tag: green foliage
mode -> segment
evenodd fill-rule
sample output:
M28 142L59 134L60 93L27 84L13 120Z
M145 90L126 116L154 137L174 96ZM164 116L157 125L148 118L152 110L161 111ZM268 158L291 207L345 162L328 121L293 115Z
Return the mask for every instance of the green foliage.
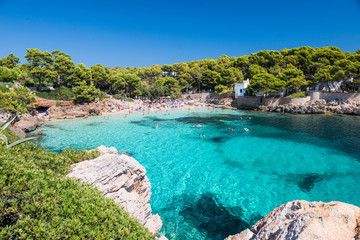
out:
M99 90L96 89L92 82L89 84L88 85L84 79L83 81L79 82L78 81L76 85L73 89L74 97L71 99L76 103L89 103L94 101L95 99L99 94Z
M25 113L30 111L34 109L35 96L32 94L28 88L21 86L17 86L19 87L14 86L12 91L10 90L0 91L0 109L2 109L6 111L17 112Z
M110 80L112 83L112 90L115 90L113 91L118 92L125 91L127 84L125 78L124 79L123 74L113 74Z
M92 75L92 78L94 82L95 86L101 89L105 89L109 87L110 87L110 80L109 82L110 76L109 70L107 67L103 67L101 64L97 64L94 66L90 67Z
M262 67L258 65L254 64L250 66L247 73L247 77L251 79L256 75L262 73L266 73L266 69L265 69Z
M0 91L4 92L8 91L15 86L13 83L0 83Z
M299 89L302 87L307 85L303 72L299 69L296 68L292 65L288 65L286 70L279 74L279 78L285 82L286 82L286 87L290 88Z
M261 73L256 75L255 75L251 81L250 79L250 83L249 88L252 92L257 93L275 93L285 88L286 83L273 75L268 73Z
M84 86L81 82L85 81L87 86L93 91L92 85L104 92L123 95L129 97L141 96L151 98L166 96L175 97L186 91L217 90L217 92L231 91L235 83L247 78L251 80L258 74L270 74L284 82L284 87L296 90L302 89L306 86L313 86L318 83L323 82L328 85L330 81L342 81L353 78L355 83L350 87L354 90L358 87L356 81L360 79L360 55L359 50L353 53L347 52L342 52L339 48L333 47L314 48L308 47L301 47L290 49L284 49L280 51L260 51L247 56L235 57L221 56L217 59L206 59L168 65L144 67L109 68L100 64L87 68L84 64L79 64L75 67L70 56L57 50L51 53L29 48L26 57L28 64L17 65L19 60L13 55L0 60L0 81L11 82L15 80L32 87L36 81L38 85L65 86L72 88ZM176 81L168 84L157 81L163 78L172 77ZM172 73L172 76L163 76L163 71ZM87 101L92 100L86 96ZM267 89L266 85L261 89Z
M21 139L18 140L13 142L10 145L7 136L4 134L2 134L13 121L15 120L16 116L16 115L1 125L0 134L0 140L2 140L5 144L6 147L9 148L13 147L27 141L35 139L37 137L32 137Z
M95 97L99 98L99 100L101 100L106 99L111 97L104 92L99 90L96 90L97 93L96 93Z
M221 85L225 86L229 89L233 87L236 81L237 82L242 82L243 78L241 71L235 68L228 68L230 69L225 69L221 71L220 77L219 77L217 82Z
M1 198L0 205L0 239L155 239L150 233L125 211L112 200L105 198L102 193L93 187L65 177L65 175L70 169L71 164L96 157L99 153L95 151L89 152L85 151L65 150L61 154L48 152L42 148L37 148L34 144L27 143L11 148L0 147L0 194Z
M47 51L42 52L38 49L27 49L27 53L25 57L29 64L28 66L30 75L38 81L38 86L41 87L41 85L47 83L46 85L51 84L53 83L55 78L58 74L54 69L53 65L54 61L51 54Z
M114 97L114 98L118 100L124 99L124 95L120 94L116 94L112 96Z
M333 77L331 75L331 67L327 67L327 68L320 69L314 76L313 78L316 82L320 82L325 81L323 82L328 82L333 80Z
M40 92L36 92L36 95L39 97L47 99L56 100L68 100L66 101L72 100L72 99L74 96L74 94L71 89L68 88L64 86L61 86L61 87L54 90L55 91Z
M203 71L201 80L202 86L208 89L214 89L217 83L217 81L220 77L220 74L218 72L210 70L207 70Z
M298 93L293 93L288 96L288 97L293 98L301 98L306 96L305 93L306 92L296 92Z
M228 87L220 84L215 87L215 92L218 94L222 94L227 93L233 90Z
M92 74L91 69L87 68L86 67L84 64L80 63L75 68L73 73L69 78L70 85L74 86L79 84L79 82L86 81L84 82L88 83L92 82Z
M18 57L17 57L12 54L10 54L5 58L0 59L0 66L2 66L10 69L15 68L16 65L20 62Z
M142 93L140 91L139 93L139 88L141 85L141 80L137 75L133 74L124 74L122 77L126 83L126 92L127 92L129 96L133 97Z
M0 82L10 82L17 81L18 79L19 73L20 72L15 69L8 69L10 68L0 66Z
M56 84L58 86L65 82L66 83L68 83L71 75L73 74L75 67L75 65L68 54L66 54L58 50L55 50L51 53L54 57L54 68L55 70L58 74Z

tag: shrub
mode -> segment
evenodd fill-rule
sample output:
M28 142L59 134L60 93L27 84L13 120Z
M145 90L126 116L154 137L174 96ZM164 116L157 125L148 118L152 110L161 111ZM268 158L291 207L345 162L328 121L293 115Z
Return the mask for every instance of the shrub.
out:
M118 100L126 98L122 95L120 94L116 94L112 96L114 97L114 98Z
M300 98L305 97L305 92L297 92L299 93L294 93L289 95L288 97L293 98Z
M94 101L95 99L99 94L99 90L95 88L95 87L92 82L89 84L86 83L86 81L79 81L73 89L74 97L71 99L75 102L73 103L89 103Z
M1 89L0 94L0 109L4 109L5 111L18 112L19 112L23 113L28 112L35 108L34 107L33 103L35 102L35 97L30 91L28 88L21 86L17 86L19 87L14 86L13 90L9 90Z
M39 97L47 99L56 100L65 100L69 101L74 97L74 93L68 88L64 86L62 86L53 91L43 92L36 92L36 95Z
M18 79L19 71L16 69L10 69L6 67L0 66L0 82L10 82L17 81Z
M104 92L99 90L98 89L97 97L101 100L108 98L110 97Z
M215 87L215 92L218 94L222 94L230 92L232 89L226 86L220 84L216 86Z
M14 86L14 84L10 82L6 82L8 83L0 83L0 85L1 89L7 89L8 91L9 88L13 88ZM1 90L3 91L5 90Z
M101 192L89 185L80 183L76 180L64 177L70 169L71 164L98 156L98 151L89 152L85 151L65 150L61 154L48 152L43 148L39 148L30 142L11 148L0 147L0 226L0 239L154 239L153 235L112 200L105 198ZM18 138L12 133L7 132L9 140Z

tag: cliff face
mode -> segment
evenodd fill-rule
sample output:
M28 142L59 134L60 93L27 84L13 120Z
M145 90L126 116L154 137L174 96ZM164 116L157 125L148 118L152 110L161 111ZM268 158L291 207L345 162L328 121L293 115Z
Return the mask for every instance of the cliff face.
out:
M247 229L240 233L229 237L225 240L254 240L275 239L279 240L292 239L305 240L312 239L339 240L352 239L356 240L360 239L360 208L353 205L340 202L331 202L327 203L319 202L309 202L302 200L297 200L282 205L272 211L265 217L255 224L251 230Z
M160 231L162 226L162 222L158 214L152 215L152 210L149 203L151 195L151 186L149 180L146 175L146 169L133 158L124 154L119 154L115 148L107 148L102 146L98 148L102 155L95 159L81 162L73 165L72 170L68 177L79 179L96 187L103 192L105 197L112 199L121 206L139 221L143 225L148 228L150 232L154 234Z

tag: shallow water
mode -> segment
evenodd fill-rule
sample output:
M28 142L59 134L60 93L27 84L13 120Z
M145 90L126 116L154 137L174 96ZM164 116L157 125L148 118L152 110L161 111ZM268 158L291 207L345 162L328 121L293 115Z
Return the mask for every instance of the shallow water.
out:
M77 149L94 148L100 145L113 146L122 151L129 153L145 167L152 186L151 205L154 213L159 213L164 224L160 234L172 239L222 239L249 227L276 207L289 201L300 199L311 201L342 201L360 206L360 189L358 185L360 181L360 118L349 116L297 115L224 110L213 111L201 110L195 113L189 110L182 110L147 114L117 115L111 115L108 120L103 117L92 117L87 119L61 120L47 123L39 129L46 135L39 139L39 143L51 151L59 151L65 148L73 148ZM207 127L195 128L195 124L205 124ZM251 129L247 133L245 127ZM232 127L236 131L228 131ZM159 128L153 128L157 123Z

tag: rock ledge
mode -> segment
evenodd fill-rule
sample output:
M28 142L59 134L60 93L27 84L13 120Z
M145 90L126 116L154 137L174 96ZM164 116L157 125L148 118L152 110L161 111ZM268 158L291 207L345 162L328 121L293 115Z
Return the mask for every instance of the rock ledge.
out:
M151 186L146 174L145 168L133 158L125 154L120 154L114 147L108 148L104 146L97 147L101 154L101 156L92 160L83 161L72 166L72 172L66 176L78 179L82 182L88 183L96 187L103 192L105 197L112 199L121 206L139 221L143 225L148 228L151 233L155 234L159 232L162 226L162 222L158 214L154 215L151 214L152 210L149 203L151 195Z
M229 237L225 240L256 240L275 239L279 240L292 239L305 240L310 239L339 240L352 239L356 240L360 239L360 208L353 205L340 202L331 202L327 203L319 202L309 202L302 200L296 200L282 205L275 209L262 219L255 224L251 230L247 229L240 233Z

